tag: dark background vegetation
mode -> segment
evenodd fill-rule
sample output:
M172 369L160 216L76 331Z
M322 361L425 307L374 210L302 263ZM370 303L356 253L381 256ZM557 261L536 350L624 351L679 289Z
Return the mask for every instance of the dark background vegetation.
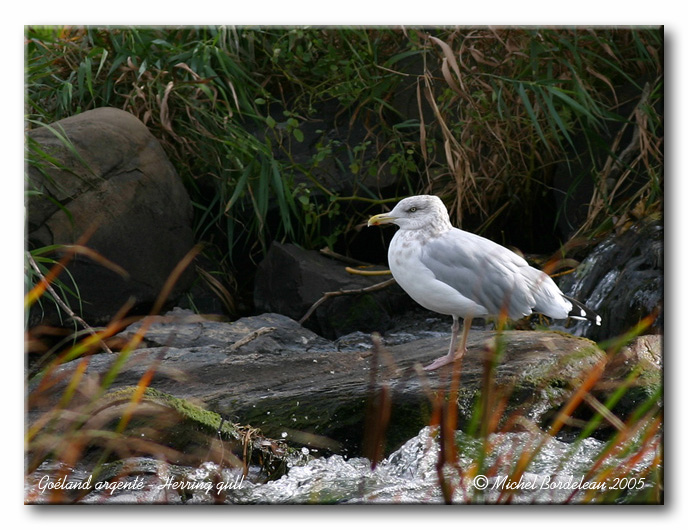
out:
M26 112L30 128L101 106L119 107L139 117L160 141L189 191L195 210L195 235L203 243L208 272L225 283L228 291L241 298L241 288L272 240L295 242L309 249L329 248L370 261L383 262L390 231L363 231L364 220L406 195L431 192L444 198L456 225L530 253L576 252L581 244L638 218L661 214L663 187L663 32L661 28L391 28L163 27L137 28L27 27Z

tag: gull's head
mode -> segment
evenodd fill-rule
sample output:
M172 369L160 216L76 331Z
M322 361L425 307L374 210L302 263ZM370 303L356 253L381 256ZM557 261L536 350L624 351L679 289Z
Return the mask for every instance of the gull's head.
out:
M430 195L420 195L406 198L401 201L388 214L379 214L370 218L368 222L368 226L375 226L383 224L396 224L402 229L410 230L425 229L431 229L442 231L449 229L451 225L448 213L446 207L438 197Z

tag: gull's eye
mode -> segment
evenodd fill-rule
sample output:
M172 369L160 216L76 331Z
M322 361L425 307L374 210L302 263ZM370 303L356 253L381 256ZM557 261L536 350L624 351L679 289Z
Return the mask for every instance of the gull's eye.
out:
M411 213L415 212L419 209L416 207L412 207L410 208L409 208L408 212Z

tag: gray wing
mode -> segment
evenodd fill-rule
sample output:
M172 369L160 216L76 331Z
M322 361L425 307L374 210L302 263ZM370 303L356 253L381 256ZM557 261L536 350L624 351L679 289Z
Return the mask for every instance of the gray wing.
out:
M507 249L485 238L455 228L436 237L426 240L421 258L422 262L434 273L436 278L452 287L464 296L485 307L490 315L498 315L503 307L507 307L509 318L517 319L531 313L535 303L534 293L527 276L523 275L521 271L529 266L524 259Z

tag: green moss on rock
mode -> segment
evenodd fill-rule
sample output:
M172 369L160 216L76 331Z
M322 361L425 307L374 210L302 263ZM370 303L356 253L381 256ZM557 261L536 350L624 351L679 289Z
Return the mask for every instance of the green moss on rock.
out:
M271 476L278 476L286 470L286 458L296 456L296 452L284 442L265 437L260 430L249 425L240 425L225 419L220 414L208 410L186 399L179 398L149 387L144 392L126 429L126 434L134 436L144 436L193 458L194 455L207 457L214 439L229 445L227 449L240 458L246 458L248 462L259 466ZM101 409L130 402L137 388L130 386L111 392L104 397L104 405Z

